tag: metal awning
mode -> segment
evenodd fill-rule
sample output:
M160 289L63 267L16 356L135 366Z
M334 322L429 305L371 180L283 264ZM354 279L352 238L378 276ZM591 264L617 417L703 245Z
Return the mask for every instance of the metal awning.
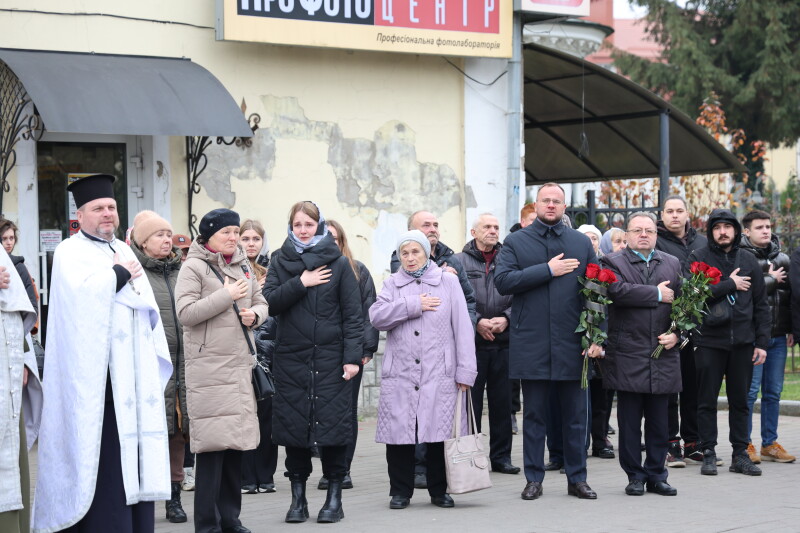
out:
M653 93L623 77L579 58L535 44L525 44L524 49L524 117L526 155L525 166L527 186L549 181L568 182L581 182L623 178L639 178L747 171L736 158L692 119ZM588 151L581 152L582 131L587 139Z
M0 58L20 80L36 108L48 132L99 134L196 136L228 136L251 137L252 132L239 107L221 83L203 67L186 59L43 51L0 49Z

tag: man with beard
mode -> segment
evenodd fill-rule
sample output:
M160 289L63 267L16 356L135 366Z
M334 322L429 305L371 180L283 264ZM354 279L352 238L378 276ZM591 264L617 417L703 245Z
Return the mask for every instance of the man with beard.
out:
M667 458L667 467L680 468L687 464L701 464L703 459L702 451L697 448L698 433L697 428L697 386L693 344L689 341L680 352L682 388L680 394L671 394L669 398L668 415L668 425L669 447ZM708 245L706 237L698 233L690 224L688 207L684 198L678 195L668 196L661 213L661 220L657 223L658 237L656 244L656 249L678 258L684 271L689 268L687 261L691 252ZM681 438L684 443L683 453L681 449Z
M751 385L754 365L762 365L767 356L771 324L762 271L753 254L740 249L741 225L729 209L716 209L710 214L707 225L708 245L689 254L688 263L700 261L720 270L722 274L720 283L710 286L712 295L706 303L709 309L698 329L692 331L697 372L698 398L698 425L700 446L703 451L702 475L717 475L717 400L723 378L725 376L729 410L730 439L733 450L730 471L752 476L761 476L761 471L750 459L747 453L749 411L746 398Z
M791 294L789 275L790 260L788 256L782 252L778 238L772 233L770 215L763 211L756 210L746 214L742 221L745 234L742 238L742 249L754 253L763 273L766 293L772 320L772 329L765 363L753 369L753 378L748 397L750 415L748 427L748 436L752 431L753 408L760 389L761 393L761 452L757 455L752 440L748 445L748 454L753 462L757 464L762 460L786 463L795 461L795 457L787 452L777 441L777 429L779 413L780 399L783 387L787 347L793 345L790 302Z
M584 275L588 263L596 260L592 244L583 234L566 227L562 218L566 210L564 190L557 183L546 183L539 188L536 200L537 218L531 225L508 236L500 253L495 273L495 284L500 294L513 295L511 320L509 377L521 379L524 402L523 448L524 466L527 484L521 495L524 500L535 500L543 494L545 430L550 394L554 389L561 414L565 468L568 482L567 493L582 499L596 499L597 495L586 482L587 392L580 387L582 367L581 336L575 332L584 305L579 277ZM590 357L600 356L600 347L592 346L587 351Z

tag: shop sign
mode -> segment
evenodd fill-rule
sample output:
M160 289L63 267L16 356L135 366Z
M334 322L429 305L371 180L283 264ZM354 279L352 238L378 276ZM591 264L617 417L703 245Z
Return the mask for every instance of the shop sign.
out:
M53 252L63 239L61 230L57 229L44 229L40 231L40 252Z
M510 57L512 45L512 2L508 0L217 0L217 39L239 41L336 48L444 55L488 57Z
M590 13L590 4L591 0L520 0L520 11L533 13L544 14L582 16L588 16Z

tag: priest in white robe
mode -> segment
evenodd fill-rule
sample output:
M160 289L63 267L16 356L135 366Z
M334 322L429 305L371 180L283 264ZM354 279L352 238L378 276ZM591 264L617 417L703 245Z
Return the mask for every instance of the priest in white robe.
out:
M172 371L171 360L157 306L150 286L129 246L114 237L120 223L113 194L113 175L92 175L68 185L78 207L79 232L57 246L54 257L45 358L44 407L39 438L38 476L34 502L34 532L68 531L75 533L151 533L154 529L154 501L170 499L167 428L164 411L163 391Z
M28 451L35 441L41 412L41 390L32 341L28 333L36 321L36 315L21 279L4 249L0 254L0 533L28 533L30 529L30 481L28 463Z

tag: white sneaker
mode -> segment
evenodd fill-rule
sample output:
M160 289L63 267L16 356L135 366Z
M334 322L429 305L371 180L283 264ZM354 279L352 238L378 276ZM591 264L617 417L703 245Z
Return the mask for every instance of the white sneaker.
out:
M185 467L184 470L185 477L182 483L182 491L195 491L195 485L194 468L190 467Z

